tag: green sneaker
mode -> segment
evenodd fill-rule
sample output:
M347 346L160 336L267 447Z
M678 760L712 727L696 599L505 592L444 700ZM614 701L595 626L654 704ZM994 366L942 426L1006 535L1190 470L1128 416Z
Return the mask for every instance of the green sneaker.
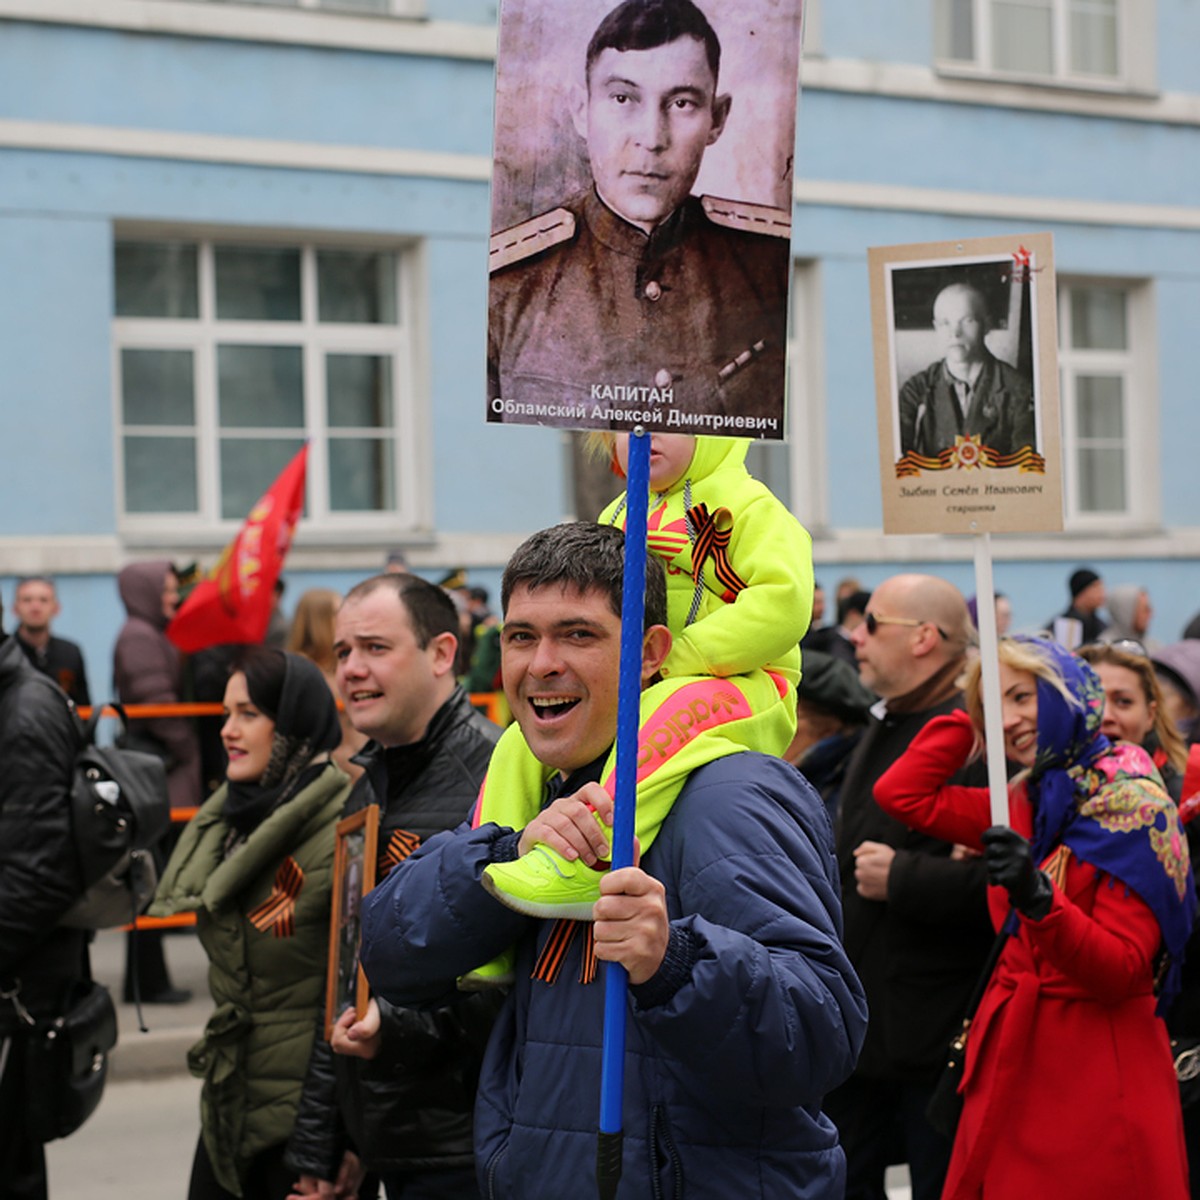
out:
M514 980L515 952L510 948L490 962L469 972L457 981L458 990L465 992L475 992L510 986Z
M593 919L592 908L599 896L599 880L607 865L601 868L588 866L580 860L568 861L547 846L540 844L515 861L491 864L483 870L482 882L487 891L503 904L525 915L547 919L565 918L588 921Z

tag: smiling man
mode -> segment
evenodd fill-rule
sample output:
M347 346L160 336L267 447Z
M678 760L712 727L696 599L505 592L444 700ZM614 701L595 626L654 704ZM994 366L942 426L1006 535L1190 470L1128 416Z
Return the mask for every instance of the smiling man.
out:
M600 783L616 734L624 537L612 527L575 522L536 533L515 552L504 574L503 680L518 725L506 733L489 770L487 789L533 789L533 817L523 829L483 820L425 844L367 898L362 959L373 987L393 1003L438 1006L473 967L515 949L514 985L487 1047L476 1111L477 1171L488 1200L541 1200L583 1194L594 1176L604 992L594 960L624 964L632 986L626 1051L624 1173L637 1194L674 1194L682 1177L696 1200L841 1197L844 1165L833 1127L820 1113L821 1097L849 1073L866 1023L861 991L840 944L840 917L829 830L819 797L795 770L777 758L746 751L695 764L677 777L678 796L640 866L604 874L593 923L536 919L501 905L482 885L486 867L514 859L522 842L541 842L603 868L612 813L612 794ZM654 755L681 760L702 710L680 703L660 727L651 723L673 693L655 678L669 646L662 564L650 557L641 668L643 773ZM526 755L505 753L515 741Z
M652 389L657 400L695 411L781 416L782 411L790 225L789 211L691 194L706 150L723 135L734 100L719 90L720 44L708 20L691 0L627 0L606 16L591 38L572 109L573 124L586 146L594 187L554 210L492 237L489 323L489 420L505 420L505 400L574 408L614 387ZM585 427L590 419L549 417L546 422Z
M1010 455L1026 446L1036 447L1034 396L1031 383L1024 375L992 354L984 342L993 325L984 293L972 285L957 282L940 289L934 301L932 315L943 357L907 380L900 391L901 451L935 458L942 450L955 445L956 437L976 435L997 455Z
M352 1149L368 1171L381 1177L389 1199L457 1200L474 1189L471 1117L481 1050L498 1004L496 996L460 996L437 1012L419 1013L372 999L361 1023L349 1009L335 1027L332 1046L318 1038L286 1161L300 1176L297 1194L333 1197L354 1173L345 1152ZM385 574L363 581L349 592L336 616L334 648L338 688L354 728L372 739L354 760L366 769L345 804L347 816L373 803L380 806L378 878L384 876L425 838L460 824L475 798L500 731L478 714L454 678L459 616L444 590L410 574Z

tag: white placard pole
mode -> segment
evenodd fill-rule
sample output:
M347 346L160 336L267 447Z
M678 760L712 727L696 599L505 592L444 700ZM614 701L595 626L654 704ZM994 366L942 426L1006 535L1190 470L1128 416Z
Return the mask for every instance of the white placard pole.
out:
M990 533L985 532L974 536L975 579L977 622L980 638L986 749L992 825L1010 825L1000 685Z

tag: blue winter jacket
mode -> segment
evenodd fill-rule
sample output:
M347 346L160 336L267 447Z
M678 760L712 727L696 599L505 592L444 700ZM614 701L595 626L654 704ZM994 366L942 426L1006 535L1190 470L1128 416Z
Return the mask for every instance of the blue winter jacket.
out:
M834 1126L819 1112L823 1095L850 1075L867 1025L864 993L841 945L839 886L829 823L821 799L793 767L768 756L742 752L693 772L641 866L665 885L672 927L667 959L652 980L630 990L624 1104L624 1168L619 1198L813 1200L843 1195L845 1165ZM362 960L374 990L395 1004L443 1003L460 976L517 942L516 983L493 1029L480 1080L475 1123L477 1167L485 1200L548 1200L593 1193L604 997L603 972L588 986L578 982L583 937L575 937L555 984L530 979L533 964L554 923L522 917L493 900L477 881L490 860L510 855L512 832L488 825L433 837L367 897Z

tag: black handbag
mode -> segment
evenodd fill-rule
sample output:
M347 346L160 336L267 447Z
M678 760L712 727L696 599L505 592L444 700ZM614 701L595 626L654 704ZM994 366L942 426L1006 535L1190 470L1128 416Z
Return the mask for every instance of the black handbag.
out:
M130 923L149 904L159 878L153 848L171 826L166 772L160 756L119 746L99 747L94 738L103 707L98 704L82 730L83 743L74 762L71 801L72 838L85 891L59 922L70 928L99 929ZM112 705L124 723L126 719L123 707ZM121 742L130 740L124 733Z
M935 1086L925 1111L926 1120L935 1131L950 1140L954 1139L963 1105L960 1089L964 1073L966 1045L970 1027L1005 944L1011 933L1012 915L1011 909L990 950L982 971L968 1002L960 1030L950 1042L946 1064Z
M1181 1107L1185 1109L1193 1108L1200 1100L1200 1038L1180 1036L1172 1038L1170 1042L1176 1077L1179 1084Z
M97 1108L102 1095L106 1078L109 1052L117 1042L117 1016L108 989L91 980L81 980L71 988L64 1014L55 1018L37 1018L23 1034L25 1061L25 1123L28 1139L44 1144L75 1132Z

